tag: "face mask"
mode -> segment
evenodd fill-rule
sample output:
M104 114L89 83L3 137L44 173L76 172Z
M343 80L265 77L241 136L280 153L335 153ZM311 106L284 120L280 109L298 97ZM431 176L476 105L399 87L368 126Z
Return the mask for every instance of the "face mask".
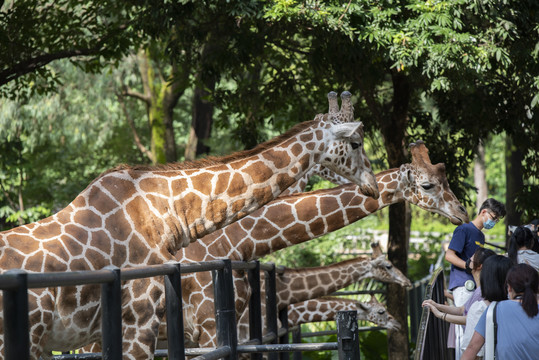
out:
M488 220L483 223L484 228L488 230L488 229L492 229L496 224L496 222L491 219L486 219Z

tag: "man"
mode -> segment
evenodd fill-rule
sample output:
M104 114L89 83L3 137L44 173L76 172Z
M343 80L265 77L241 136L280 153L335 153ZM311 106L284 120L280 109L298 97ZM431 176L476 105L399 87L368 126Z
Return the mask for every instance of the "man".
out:
M445 259L451 264L450 277L448 288L452 291L455 306L459 307L465 304L473 292L475 287L473 278L469 264L469 260L474 253L477 247L483 247L485 242L485 237L482 231L484 229L491 229L499 220L505 216L506 212L504 204L494 199L490 198L483 202L476 218L469 223L460 225L454 230L452 238L445 255ZM463 326L455 325L455 359L460 360L460 343L463 333ZM464 286L469 279L468 289Z

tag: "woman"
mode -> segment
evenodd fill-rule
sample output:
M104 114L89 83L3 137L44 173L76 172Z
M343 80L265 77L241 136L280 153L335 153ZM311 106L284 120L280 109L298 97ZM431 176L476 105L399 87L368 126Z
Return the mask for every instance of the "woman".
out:
M510 240L508 252L508 256L515 264L520 263L527 263L539 271L539 254L532 250L534 243L534 237L532 231L528 227L522 226L518 226L512 233Z
M530 360L538 358L539 348L539 306L537 297L539 282L538 272L531 266L525 263L516 265L508 272L506 281L509 300L501 301L496 308L497 332L496 359L509 359ZM463 355L462 360L473 360L485 341L486 319L486 311L479 320L469 345Z
M445 321L447 321L453 324L466 325L468 312L472 305L477 302L483 300L481 293L481 287L478 286L468 301L463 305L459 307L445 305L436 303L432 300L425 300L422 305L424 307L428 307L433 314L435 316ZM494 251L480 247L478 247L470 259L470 266L472 275L476 284L480 284L480 276L483 264L487 258L496 255ZM461 342L459 352L460 354L469 342Z
M501 255L496 255L485 260L480 278L481 292L483 299L471 305L467 315L466 326L463 337L461 349L465 351L469 344L474 333L475 327L483 313L492 301L502 301L507 299L507 293L505 283L507 275L513 264L509 258ZM477 356L483 356L484 349L480 348Z

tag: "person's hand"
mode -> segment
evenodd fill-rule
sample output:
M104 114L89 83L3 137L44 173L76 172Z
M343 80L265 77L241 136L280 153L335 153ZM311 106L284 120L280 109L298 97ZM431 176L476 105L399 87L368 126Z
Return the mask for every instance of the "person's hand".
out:
M428 300L424 300L422 304L422 307L424 307L428 305L430 305L436 307L438 304L431 299L426 299Z
M430 300L425 300L422 305L423 307L427 307L432 313L435 316L439 318L441 317L443 313L437 309L438 308L434 305L437 304L431 300L428 302Z

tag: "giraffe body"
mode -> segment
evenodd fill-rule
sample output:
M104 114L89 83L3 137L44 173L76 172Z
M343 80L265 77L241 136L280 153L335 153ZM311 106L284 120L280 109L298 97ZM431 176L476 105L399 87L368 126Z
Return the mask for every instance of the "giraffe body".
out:
M99 176L64 209L46 219L0 233L0 269L20 268L32 272L97 270L109 265L124 267L159 264L175 260L174 254L180 248L211 232L243 217L274 198L300 178L316 163L320 163L352 181L360 184L373 196L378 196L375 179L363 149L354 145L363 142L362 123L344 123L333 113L299 125L279 137L252 150L221 158L210 159L187 164L158 167L118 167ZM70 350L99 340L101 336L100 322L100 293L98 284L63 288L37 289L29 291L31 346L31 358L49 358L52 350ZM161 279L154 278L129 281L122 286L123 354L126 359L148 359L153 357L159 325L164 313L164 287ZM0 344L3 352L3 335Z
M347 225L394 203L408 201L428 211L440 214L448 218L455 224L468 221L468 215L449 187L443 169L443 164L432 165L428 159L428 151L422 141L411 145L413 161L398 168L385 171L376 175L381 196L376 200L364 195L356 185L348 184L334 188L280 197L245 218L238 221L203 238L178 252L176 258L181 262L207 261L226 258L237 261L246 261L255 260L274 251L310 240ZM188 290L184 290L184 306L189 309L184 318L193 330L185 334L190 343L205 347L215 345L215 324L213 318L213 293L210 274L196 273L182 279L182 285ZM235 273L236 307L238 314L242 314L249 298L250 291L244 273Z

